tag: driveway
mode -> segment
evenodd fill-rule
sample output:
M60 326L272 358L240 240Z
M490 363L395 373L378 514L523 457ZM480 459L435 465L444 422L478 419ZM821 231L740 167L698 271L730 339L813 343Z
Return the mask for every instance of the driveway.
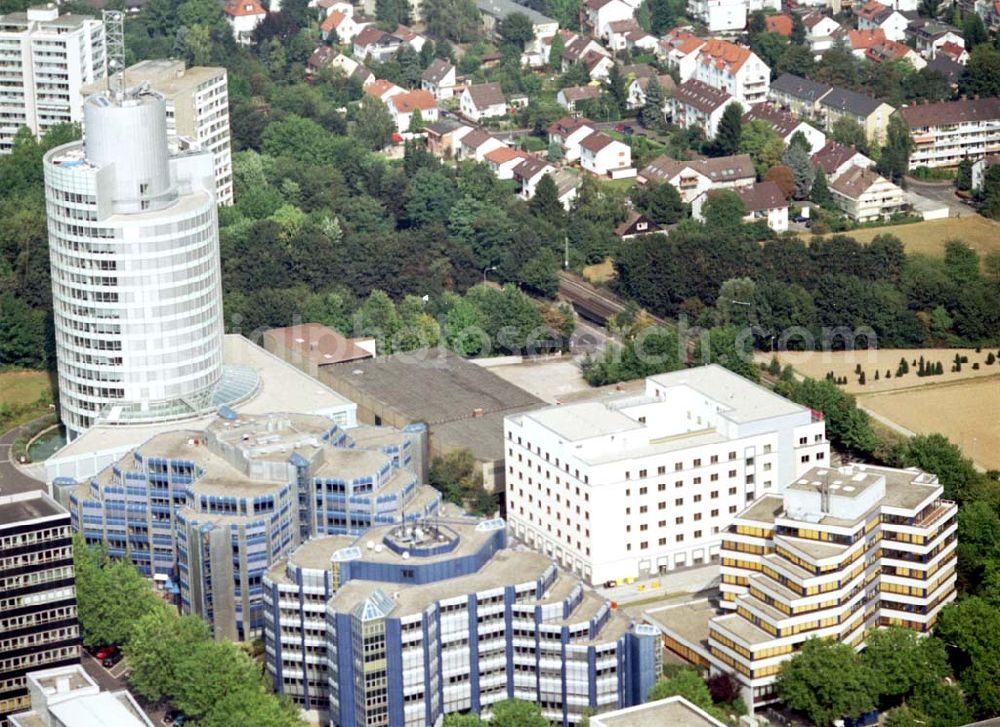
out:
M26 475L17 468L12 461L12 446L22 430L20 426L0 436L0 496L37 490L48 491L45 483L30 477Z
M962 203L956 195L954 185L950 182L927 182L907 177L906 182L907 189L919 195L947 205L949 209L949 216L954 217L972 216L976 214L973 208Z

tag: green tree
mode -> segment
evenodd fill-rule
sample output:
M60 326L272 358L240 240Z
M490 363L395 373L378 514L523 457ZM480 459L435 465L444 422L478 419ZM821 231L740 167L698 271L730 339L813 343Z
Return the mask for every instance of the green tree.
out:
M706 711L713 709L713 702L707 685L699 672L691 668L683 668L678 670L669 678L658 680L651 688L647 697L647 701L654 701L677 695L683 697L696 706Z
M619 113L623 113L627 107L628 95L625 78L622 76L620 68L616 63L609 71L607 81L609 96L616 106Z
M11 367L43 368L47 365L44 311L33 311L28 304L10 294L0 295L0 369Z
M753 338L748 329L732 325L711 328L707 333L707 338L703 335L701 341L697 342L694 355L697 362L702 365L716 363L756 383L760 378L760 370L753 360Z
M356 112L353 127L353 135L369 149L377 152L389 145L396 130L396 126L386 106L376 98L366 95L362 100Z
M822 167L817 167L810 192L809 199L824 209L832 209L834 205L833 197L829 189L827 178L825 171Z
M905 121L899 116L894 114L889 120L886 143L882 148L876 168L879 173L891 181L898 184L908 171L910 154L912 150L912 140L909 128Z
M944 487L946 497L960 501L965 501L975 494L977 486L981 480L970 460L964 457L960 449L941 434L911 436L899 449L897 455L899 464L906 467L917 467L925 471L935 473Z
M648 216L653 222L663 225L675 224L684 216L685 206L676 188L666 182L658 182L653 180L640 187L634 187L632 191L632 198L636 208Z
M768 170L780 163L786 146L782 138L770 123L760 119L756 119L742 125L738 151L751 155L756 173L762 178Z
M548 60L549 70L556 71L560 71L562 67L562 56L565 49L565 41L563 37L560 33L556 33L552 38Z
M461 43L469 42L477 38L481 29L481 18L473 0L424 0L421 5L421 10L427 31L433 36ZM438 56L443 57L441 50L439 42Z
M777 32L764 32L753 37L751 41L751 48L769 67L774 68L778 66L789 46L789 39Z
M956 188L961 191L971 191L972 187L972 173L973 163L971 159L964 156L958 165L956 180Z
M952 663L968 701L974 713L981 715L994 715L1000 712L1000 610L978 597L968 597L942 609L934 634L951 648Z
M961 688L956 684L948 684L940 681L926 684L907 700L908 704L915 712L926 716L922 727L958 727L968 724L973 721L973 716L965 702Z
M805 199L809 196L814 180L814 175L810 159L808 148L803 148L799 143L791 143L786 150L781 161L792 170L795 182L795 189L794 198L800 200Z
M483 727L488 724L474 714L463 714L455 712L444 715L443 727Z
M806 641L794 657L783 663L776 682L779 695L784 703L793 709L803 712L817 725L824 727L843 717L857 717L875 706L871 688L871 674L852 647L839 642L812 638Z
M845 117L840 117L834 122L830 132L830 138L834 141L846 145L854 146L863 153L867 148L867 140L863 127L851 118Z
M985 217L996 220L1000 220L1000 165L993 164L987 167L983 177L981 188L978 192L980 200L979 213Z
M257 665L235 643L228 641L209 641L196 642L188 651L181 654L178 667L187 676L178 682L172 701L175 707L191 717L201 718L211 713L216 704L228 694L263 689L262 676Z
M981 44L988 44L990 40L990 36L982 19L977 12L973 11L965 13L962 24L962 36L965 42L965 48L971 51Z
M865 650L861 654L863 664L868 668L872 676L875 693L881 698L889 698L890 703L925 688L928 684L942 681L949 673L948 657L943 645L939 640L923 638L912 630L899 627L891 627L883 630L876 630L868 636Z
M806 378L800 382L782 382L776 391L798 403L822 412L825 416L827 432L831 440L836 446L863 453L872 453L878 445L879 441L871 426L869 416L857 407L854 397L843 392L831 381Z
M169 698L181 689L181 682L190 677L179 669L184 656L199 643L211 640L211 634L207 626L199 617L190 615L179 616L163 608L145 615L135 623L131 638L124 652L129 664L129 684L140 695L153 702Z
M731 190L725 189L711 192L702 206L701 214L703 218L706 229L713 235L733 238L741 235L743 224L743 218L746 213L745 205L739 196Z
M906 704L890 710L885 715L883 727L922 727L930 724L930 718L922 713L915 710Z
M489 723L493 727L548 727L548 721L544 718L540 706L534 703L516 699L511 699L495 703L492 709L493 715Z
M661 125L664 119L663 108L663 93L658 79L654 76L648 79L645 94L645 102L639 113L639 119L641 124L647 128L651 128Z
M984 97L1000 95L1000 52L987 44L981 44L970 51L970 56L959 82L959 89L961 93L968 95L977 95Z
M417 109L411 114L410 123L409 121L408 131L412 133L419 133L425 128L425 124L421 110Z
M720 155L729 155L734 154L739 150L742 128L742 120L743 110L741 104L732 101L725 109L719 123L715 139L715 147Z
M542 219L551 221L556 224L561 224L565 218L565 212L563 206L558 197L558 190L551 174L545 174L536 186L534 195L529 202L529 207L534 214Z
M409 181L407 190L406 213L408 220L415 225L447 224L450 212L455 199L455 182L443 172L423 167Z
M402 324L394 303L383 290L373 290L357 311L354 322L356 335L376 338L378 349L391 352L394 342Z
M506 16L499 24L499 34L503 41L517 47L519 51L523 51L526 45L534 40L534 28L531 20L525 13L513 12Z

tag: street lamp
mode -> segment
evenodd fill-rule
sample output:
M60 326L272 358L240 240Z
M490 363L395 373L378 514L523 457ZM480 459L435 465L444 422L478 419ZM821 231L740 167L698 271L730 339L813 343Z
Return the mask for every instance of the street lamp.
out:
M493 271L497 271L497 266L488 266L483 268L483 284L485 285L487 281L487 273Z

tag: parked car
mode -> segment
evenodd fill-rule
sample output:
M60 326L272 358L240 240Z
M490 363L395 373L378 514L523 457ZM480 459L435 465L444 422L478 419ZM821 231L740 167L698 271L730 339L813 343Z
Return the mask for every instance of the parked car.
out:
M164 716L164 724L171 724L181 726L190 720L185 714L178 710L171 710Z
M612 579L610 580L609 580L604 583L604 587L609 588L613 588L617 586L618 584L616 580Z
M117 654L119 651L117 646L111 645L98 648L93 654L94 658L100 661L102 661L110 656Z
M117 664L117 663L121 661L122 657L120 653L114 653L102 659L102 665L106 668L110 668Z
M802 215L798 215L793 218L794 223L804 223L811 219Z

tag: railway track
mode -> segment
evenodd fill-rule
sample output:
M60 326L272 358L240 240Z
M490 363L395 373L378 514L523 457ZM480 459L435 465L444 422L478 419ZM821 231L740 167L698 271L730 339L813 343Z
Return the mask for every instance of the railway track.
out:
M626 302L610 291L595 287L573 273L562 270L559 274L560 283L559 288L559 296L571 305L578 314L587 321L606 327L610 319L615 315L626 310ZM646 312L645 315L656 324L675 329L675 324Z

